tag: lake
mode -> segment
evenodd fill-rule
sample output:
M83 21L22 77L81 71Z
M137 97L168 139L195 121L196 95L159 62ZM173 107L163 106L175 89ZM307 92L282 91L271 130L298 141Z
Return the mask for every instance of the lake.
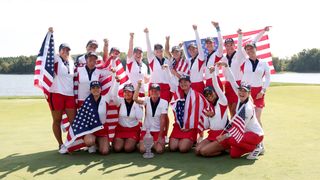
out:
M38 88L33 87L33 75L8 75L0 74L0 96L35 96L40 95L41 97L42 93ZM301 83L316 84L320 84L320 73L282 73L278 74L272 75L271 80L273 82L280 82Z

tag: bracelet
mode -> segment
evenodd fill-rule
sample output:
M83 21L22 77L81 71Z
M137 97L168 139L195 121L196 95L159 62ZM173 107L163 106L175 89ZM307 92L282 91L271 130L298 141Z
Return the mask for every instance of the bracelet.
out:
M218 27L220 26L216 27L217 32L220 32L220 27Z

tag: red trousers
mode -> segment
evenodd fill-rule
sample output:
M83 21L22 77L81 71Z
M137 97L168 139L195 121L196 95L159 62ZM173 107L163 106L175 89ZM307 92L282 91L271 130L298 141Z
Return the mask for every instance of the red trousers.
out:
M238 143L236 142L234 138L229 138L230 152L230 156L233 158L238 158L245 154L253 151L259 143L263 140L263 136L260 136L252 132L246 132L245 131L244 136L240 142Z

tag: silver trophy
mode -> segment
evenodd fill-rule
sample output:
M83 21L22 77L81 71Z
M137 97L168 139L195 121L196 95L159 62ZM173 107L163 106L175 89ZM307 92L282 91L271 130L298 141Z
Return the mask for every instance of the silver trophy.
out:
M151 149L154 144L153 136L150 134L150 130L151 129L147 128L146 134L143 139L144 146L146 150L147 151L143 154L143 158L148 158L146 159L153 158L154 156L154 155L151 150Z

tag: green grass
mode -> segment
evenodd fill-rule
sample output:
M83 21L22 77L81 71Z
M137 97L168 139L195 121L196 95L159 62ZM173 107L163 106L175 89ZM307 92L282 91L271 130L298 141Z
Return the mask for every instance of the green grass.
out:
M320 157L319 152L320 130L320 86L295 86L274 86L269 88L267 96L267 106L263 115L263 122L265 133L266 154L255 161L251 161L244 158L238 159L232 159L227 155L211 158L196 157L192 152L185 154L167 152L162 155L157 155L154 159L146 160L138 153L127 154L123 153L118 154L112 153L107 156L94 155L83 152L77 152L70 155L59 155L56 150L57 146L51 131L51 119L48 106L44 99L0 99L0 179L105 179L116 178L121 179L125 178L138 179L179 179L183 178L192 179L210 179L214 178L219 179L319 179L320 175Z

